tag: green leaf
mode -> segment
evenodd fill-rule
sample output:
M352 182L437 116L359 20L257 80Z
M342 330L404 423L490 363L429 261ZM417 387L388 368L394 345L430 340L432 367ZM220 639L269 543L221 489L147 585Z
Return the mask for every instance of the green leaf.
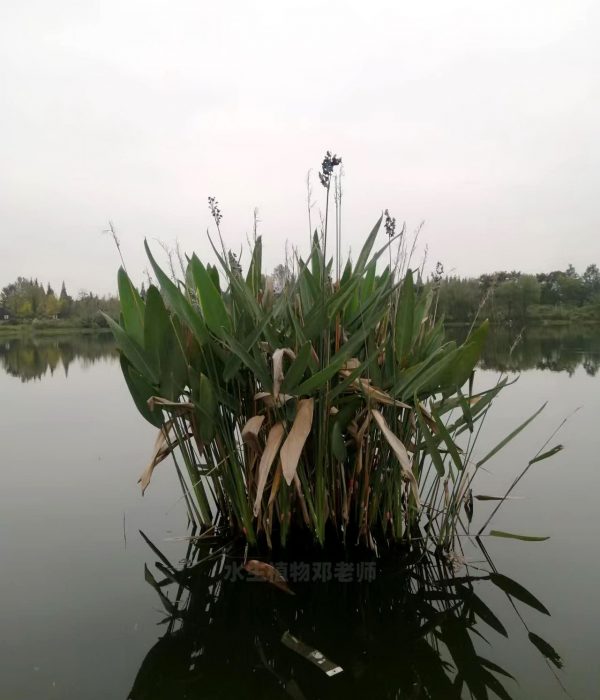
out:
M529 461L529 465L539 462L552 457L563 449L563 445L559 444L552 448L552 449L540 454Z
M415 304L413 275L411 270L408 270L401 290L396 312L395 327L395 348L398 362L403 366L406 364L408 355L412 347L414 323L414 312Z
M103 313L103 315L112 331L118 346L125 355L129 361L147 381L153 384L159 384L159 378L157 374L154 370L150 361L142 347L126 333L126 331L108 315Z
M217 336L221 336L224 328L228 333L232 333L231 320L228 313L221 294L215 286L209 274L204 266L194 253L191 259L190 263L193 279L196 287L201 308L205 323L210 330Z
M362 274L367 263L381 225L382 219L382 215L380 217L371 231L365 242L357 260L354 270L354 274Z
M297 386L302 380L312 355L312 344L308 340L301 347L295 359L290 366L287 371L281 386L282 393L289 394L294 394Z
M431 458L439 477L443 479L445 471L444 461L439 450L435 439L431 433L421 412L416 395L415 394L414 400L416 409L415 412L419 426L427 447L427 453Z
M144 330L144 342L146 353L154 368L159 378L160 386L159 396L172 400L177 400L187 382L187 361L184 355L174 327L161 295L157 288L152 285L149 289L147 296Z
M224 341L231 351L237 355L242 362L255 376L262 385L264 391L272 391L272 377L269 371L268 365L262 359L258 359L251 354L251 351L247 350L237 339L223 330L223 337Z
M492 530L489 534L490 536L513 539L525 541L544 541L550 538L547 536L529 536L523 535L502 531L496 530Z
M346 460L347 452L342 430L342 425L340 421L336 420L331 427L330 431L331 439L331 449L334 456L338 461L343 462Z
M538 416L547 404L545 402L535 413L514 430L491 450L484 458L477 462L476 467L478 468L487 462L494 456L507 444Z
M147 402L150 397L155 393L153 387L146 380L131 364L123 354L120 358L121 369L126 383L135 405L143 418L156 427L160 428L163 422L162 412L158 411L150 411Z
M474 496L475 499L481 501L494 501L515 500L520 500L524 497L514 496L500 496L482 495L483 494Z
M246 281L247 285L252 289L253 294L257 297L260 291L262 280L262 239L259 235L256 240Z
M433 408L432 414L441 437L445 443L455 465L458 471L463 470L463 463L460 456L459 449L447 429L442 419Z
M160 285L163 296L167 304L190 329L200 344L203 345L210 341L210 336L207 328L200 315L193 307L189 301L163 271L153 257L146 240L144 244L146 252Z
M339 351L332 357L328 365L317 372L298 386L296 390L298 394L307 394L322 386L328 381L342 368L344 364L352 355L364 342L370 330L367 323L365 329L354 334L348 342L343 344Z
M145 312L143 345L149 360L157 375L160 376L161 369L161 365L168 353L168 336L172 329L170 326L170 320L160 293L156 287L151 285L148 290L146 299L147 299Z
M217 403L210 379L205 374L200 374L197 390L198 399L196 406L200 416L199 425L200 437L204 443L208 443L214 435L215 427L215 421L217 409Z
M139 345L143 345L144 339L144 302L137 291L124 269L120 267L118 273L118 288L121 307L121 311L123 315L125 329L129 336L133 338Z
M489 322L486 320L476 331L472 333L467 342L458 348L456 352L451 365L440 379L440 385L448 387L462 387L471 375L478 361L486 341L489 329Z
M415 305L414 315L413 338L417 338L426 318L427 318L430 310L433 299L433 290L430 289L426 292L421 292Z
M537 598L521 585L510 578L495 572L491 572L489 577L492 582L507 594L519 600L529 606L547 615L551 615L547 609Z
M413 394L432 393L437 389L440 383L440 377L446 369L452 362L454 358L454 346L450 343L422 362L417 365L408 368L405 372L401 373L399 380L391 392L393 396L398 396L403 399L412 396Z
M470 405L459 387L457 387L456 391L457 395L464 419L468 428L471 433L474 431L474 427L473 416Z

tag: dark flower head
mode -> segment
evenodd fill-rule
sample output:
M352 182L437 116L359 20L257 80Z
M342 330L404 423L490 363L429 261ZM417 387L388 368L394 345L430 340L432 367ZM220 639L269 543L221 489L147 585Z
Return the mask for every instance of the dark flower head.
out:
M341 164L342 159L335 154L332 155L331 151L327 151L322 163L321 171L319 173L319 179L324 188L329 188L332 172L335 167Z
M395 235L396 223L396 218L391 217L387 208L384 213L385 219L385 231L389 238L391 238Z
M208 197L208 203L209 209L217 226L218 227L222 218L222 214L219 207L218 202L215 197Z

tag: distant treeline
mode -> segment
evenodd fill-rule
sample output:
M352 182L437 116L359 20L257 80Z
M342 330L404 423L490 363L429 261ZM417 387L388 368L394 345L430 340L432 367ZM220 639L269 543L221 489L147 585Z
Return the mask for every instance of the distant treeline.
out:
M566 270L547 273L528 274L517 271L503 271L474 278L462 278L455 276L444 276L440 266L424 285L437 291L437 317L443 315L446 321L452 323L469 323L478 315L495 323L520 322L579 321L600 322L600 271L596 264L590 264L580 276L571 264ZM62 321L66 324L87 327L103 327L107 325L101 311L117 319L120 312L120 301L116 296L99 296L91 292L80 292L75 299L67 292L64 281L58 296L49 284L45 286L35 280L19 277L16 281L4 287L0 293L0 323L25 323L51 321ZM283 265L278 265L273 272L274 287L281 288L283 279L289 277ZM139 292L145 298L145 287L143 283Z
M11 323L21 323L63 320L82 327L102 327L108 325L100 312L104 312L117 319L120 311L120 304L117 297L109 296L101 297L90 292L82 291L74 298L67 292L64 281L58 296L49 283L45 286L36 280L18 277L16 281L2 288L0 295L0 321Z
M444 277L440 269L427 283L439 290L437 314L443 314L447 322L469 323L478 314L497 323L516 321L542 322L551 321L600 321L600 271L595 264L590 264L581 276L571 264L565 271L554 271L549 273L527 274L517 271L488 274L475 278Z

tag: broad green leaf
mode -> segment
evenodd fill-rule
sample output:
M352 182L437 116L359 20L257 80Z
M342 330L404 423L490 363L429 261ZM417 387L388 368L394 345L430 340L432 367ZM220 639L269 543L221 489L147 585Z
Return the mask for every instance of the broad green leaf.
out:
M347 282L352 278L352 264L350 259L348 259L345 266L340 282L340 287L344 287Z
M177 287L164 272L157 263L153 257L146 240L144 244L146 252L160 285L162 293L168 305L190 329L202 346L210 341L210 336L207 328L198 311L195 310L189 301L180 291Z
M345 363L364 342L370 330L368 327L361 332L355 333L351 339L343 345L340 349L331 359L328 365L319 371L315 373L308 379L298 386L296 390L299 395L310 393L321 387L328 381L343 367Z
M495 530L491 530L489 534L490 536L513 539L525 541L544 541L550 538L547 536L530 536L517 534L503 531Z
M381 225L382 217L380 217L368 236L358 257L354 270L354 274L361 275L367 263Z
M162 412L158 411L150 411L147 403L149 398L155 394L153 387L147 381L131 364L124 355L121 355L120 360L121 367L124 378L135 405L143 418L156 427L160 428L163 422Z
M440 379L440 384L445 387L462 387L471 375L478 361L486 341L489 329L489 322L486 320L469 338L466 343L458 348L453 359L452 363L444 373Z
M175 330L173 323L158 289L152 285L148 290L146 306L144 336L144 344L146 353L158 375L160 384L159 396L173 401L177 400L187 382L187 361L184 355L179 338Z
M428 316L433 299L433 290L422 291L418 297L415 294L415 307L413 316L414 320L413 333L413 338L417 337L425 324L424 321Z
M448 344L448 346L442 348L429 358L419 365L409 368L401 374L399 380L392 391L392 395L404 399L410 397L414 394L420 395L426 393L434 393L440 385L440 377L453 362L455 350L453 344Z
M130 362L149 383L158 384L159 378L144 350L139 344L128 335L124 329L109 316L103 313L103 315L112 331L118 346Z
M345 443L342 432L342 427L339 421L336 420L331 426L330 431L331 447L332 453L337 460L341 462L345 461L347 456L347 452Z
M197 257L193 254L190 264L194 281L196 287L203 316L207 327L217 336L221 336L223 329L229 333L232 331L231 321L222 297L204 266Z
M272 376L266 363L262 358L259 359L253 355L251 351L247 350L237 339L223 330L223 337L224 341L231 351L235 353L246 367L251 370L262 385L264 391L272 391Z
M118 286L121 309L123 316L125 329L129 336L133 338L139 345L143 345L144 339L144 302L137 291L124 269L120 267L118 273Z
M312 345L308 340L300 349L295 359L291 364L286 373L281 386L281 391L286 394L295 394L296 388L303 378L312 354Z

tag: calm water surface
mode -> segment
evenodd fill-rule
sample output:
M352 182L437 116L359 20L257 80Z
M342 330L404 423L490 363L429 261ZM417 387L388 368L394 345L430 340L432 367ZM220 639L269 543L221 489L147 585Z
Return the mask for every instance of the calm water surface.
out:
M150 456L155 431L138 416L126 390L112 342L106 335L26 340L0 338L0 468L0 627L0 698L29 700L34 698L351 697L445 697L442 680L438 694L431 690L449 656L432 654L415 632L431 619L433 602L414 593L414 587L400 572L384 572L371 584L299 585L293 598L267 586L232 584L223 591L209 587L216 572L200 566L177 579L180 585L164 588L171 602L179 589L188 599L186 614L175 620L150 584L165 577L165 566L138 533L142 529L177 570L187 553L184 508L171 466L160 464L143 499L135 482ZM533 593L550 610L550 617L519 603L514 609L502 591L488 582L477 583L477 593L506 628L508 638L479 622L465 638L465 624L435 620L458 641L453 661L472 639L473 651L509 671L517 681L503 678L503 686L512 698L554 698L571 697L600 698L599 641L600 607L597 602L600 579L597 502L599 497L600 331L530 329L508 357L514 334L504 331L492 335L476 381L481 388L492 385L501 369L520 379L498 398L476 448L481 455L547 400L547 408L533 424L491 462L473 492L499 495L566 416L571 416L551 444L564 443L565 450L551 460L534 465L514 493L524 498L506 503L493 523L496 529L552 537L548 542L532 543L489 538L483 541L495 568ZM279 642L286 628L345 668L343 673L331 679ZM558 672L529 641L528 630L545 639L561 656L565 667ZM473 532L491 510L491 504L475 501ZM477 567L483 553L465 541L467 559ZM469 674L468 658L461 672Z

